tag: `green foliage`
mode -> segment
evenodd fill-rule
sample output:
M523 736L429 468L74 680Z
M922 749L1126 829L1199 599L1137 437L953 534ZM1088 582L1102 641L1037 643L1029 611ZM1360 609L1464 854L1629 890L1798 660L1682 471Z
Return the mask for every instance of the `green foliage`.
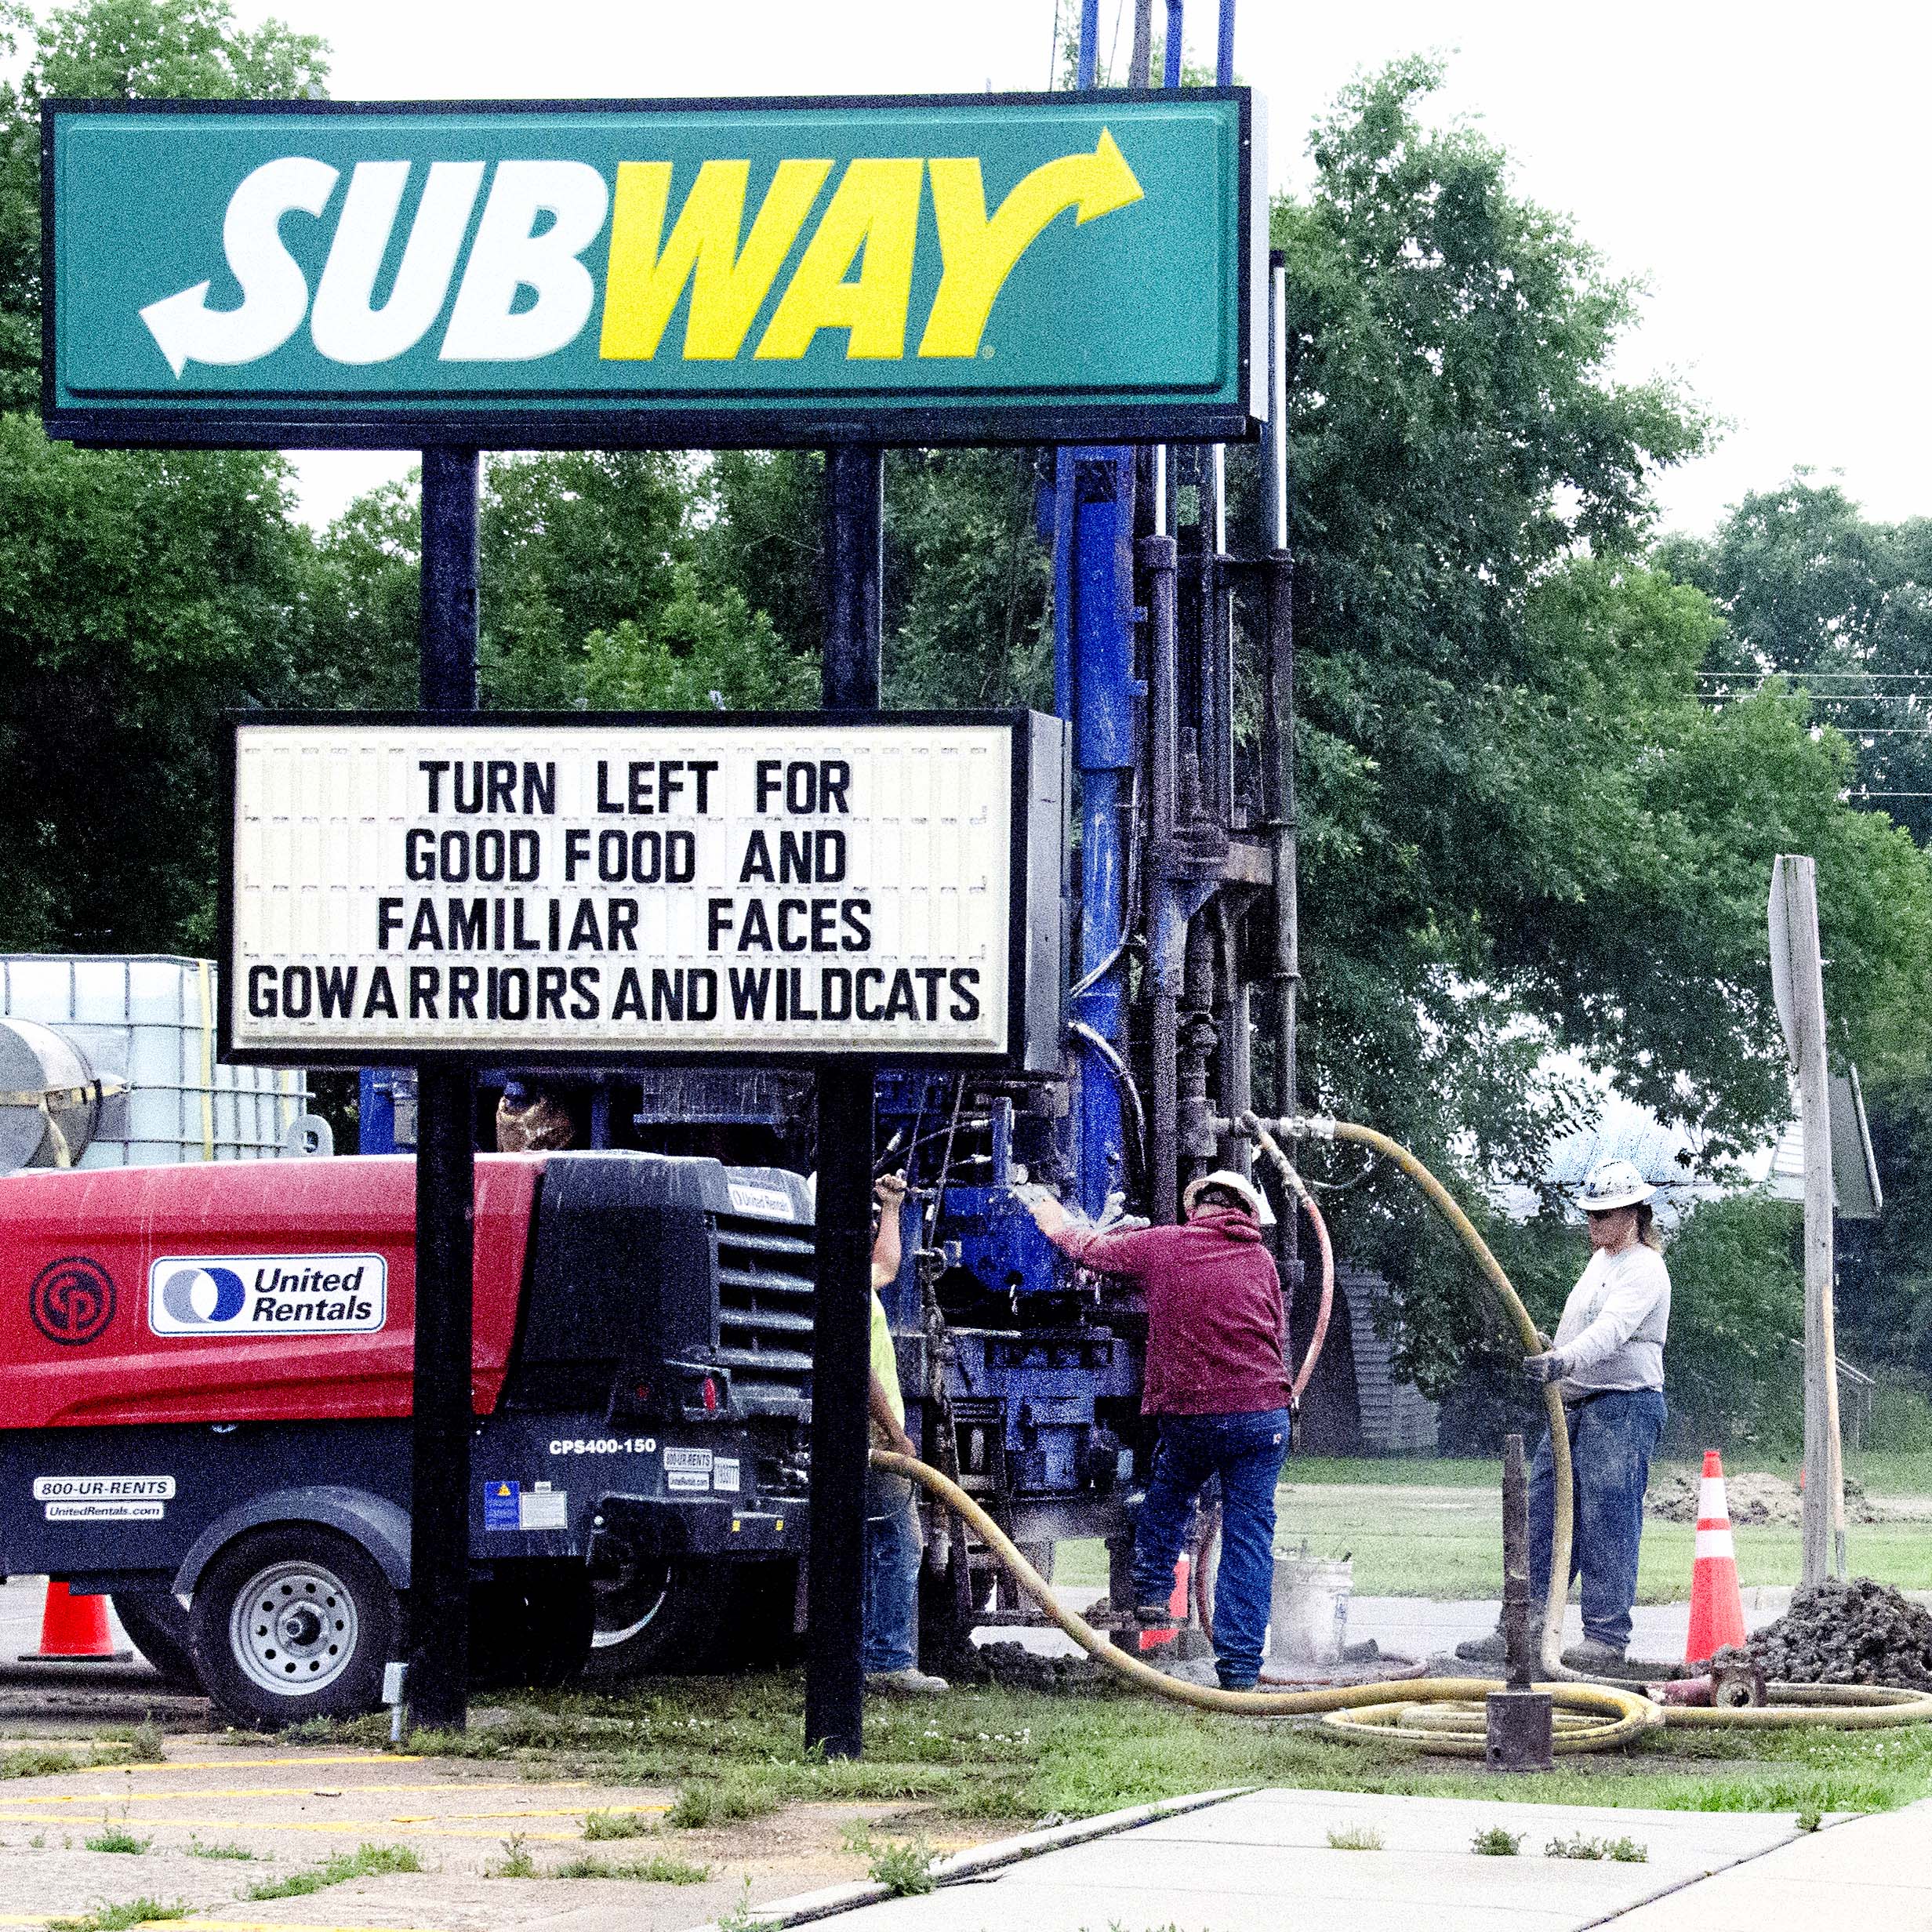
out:
M137 1855L146 1854L153 1843L152 1838L136 1837L125 1828L125 1809L124 1805L122 1818L118 1824L104 1816L101 1832L83 1840L87 1849L94 1852Z
M145 1896L120 1903L104 1902L91 1912L78 1918L57 1917L46 1921L48 1932L122 1932L154 1922L188 1918L194 1908L179 1901L169 1902Z
M251 1850L236 1843L207 1843L192 1837L184 1849L187 1855L214 1861L254 1861L257 1855Z
M663 1855L616 1862L588 1854L574 1855L540 1874L530 1873L507 1874L499 1870L496 1876L540 1876L552 1879L615 1879L684 1886L706 1883L711 1875L710 1868Z
M1701 1203L1689 1215L1667 1251L1672 1291L1667 1381L1674 1427L1709 1447L1749 1439L1767 1447L1796 1449L1803 1439L1802 1391L1792 1348L1804 1332L1800 1213L1794 1205L1760 1196L1741 1195Z
M418 1854L408 1846L363 1843L352 1854L334 1854L318 1865L276 1879L262 1881L247 1887L240 1896L249 1901L265 1901L307 1895L333 1886L366 1876L419 1872L423 1869Z
M505 1840L503 1856L485 1865L485 1877L512 1879L534 1878L539 1876L539 1868L529 1850L526 1837L521 1833L513 1833Z
M1518 1854L1527 1833L1513 1833L1500 1825L1487 1828L1477 1832L1472 1840L1471 1849L1476 1855L1495 1857L1513 1857Z
M1351 1851L1378 1851L1385 1848L1383 1834L1373 1825L1359 1825L1346 1827L1331 1827L1326 1832L1326 1840L1329 1848Z
M1658 561L1675 576L1705 591L1727 619L1727 637L1708 666L1712 698L1721 702L1757 688L1767 673L1784 673L1779 699L1801 715L1838 728L1855 753L1854 803L1873 797L1923 844L1932 838L1932 798L1899 795L1932 792L1932 748L1923 733L1926 684L1932 667L1932 519L1886 524L1867 520L1839 485L1814 484L1802 470L1778 489L1748 494L1708 539L1676 536L1658 547Z
M585 1815L583 1836L586 1841L630 1839L648 1836L653 1828L649 1818L638 1813L594 1810Z
M1552 1838L1545 1846L1545 1856L1549 1858L1585 1861L1608 1861L1622 1863L1647 1863L1647 1849L1625 1836L1611 1840L1578 1832L1567 1838L1560 1836Z
M242 452L89 452L49 443L31 417L0 416L0 621L9 643L0 673L0 747L10 779L0 798L0 948L85 951L206 950L212 944L216 829L212 813L220 713L242 704L329 704L342 695L346 669L318 634L307 535L289 515L287 469L280 459Z
M754 1765L714 1780L688 1784L680 1789L666 1815L666 1823L677 1828L696 1829L767 1815L778 1809L786 1795L785 1780L775 1767Z
M39 107L54 97L279 99L318 96L325 91L328 51L325 42L269 19L252 31L239 29L227 0L86 0L50 10L38 24L25 5L13 0L0 8L0 54L32 48L20 80L0 82L0 410L34 408L39 387L40 298Z

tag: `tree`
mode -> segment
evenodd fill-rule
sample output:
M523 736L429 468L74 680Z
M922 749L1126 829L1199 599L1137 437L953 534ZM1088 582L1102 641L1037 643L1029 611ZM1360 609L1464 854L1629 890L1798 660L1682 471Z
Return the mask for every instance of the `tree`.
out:
M325 91L327 45L271 19L251 32L238 28L227 0L88 0L53 9L39 27L21 0L0 3L0 53L10 56L29 38L35 51L20 82L0 84L0 409L36 407L39 385L40 308L39 109L54 98L289 99L318 96Z
M1812 483L1802 470L1777 490L1748 494L1708 540L1676 536L1657 547L1659 565L1707 593L1727 622L1726 648L1713 655L1705 677L1706 697L1719 703L1778 678L1781 699L1814 721L1840 729L1856 752L1850 802L1878 804L1923 844L1932 839L1932 518L1888 525L1867 520L1839 486Z
M1834 1010L1863 1053L1902 1064L1922 1054L1932 890L1922 856L1887 822L1844 809L1847 749L1830 732L1814 739L1776 692L1716 713L1698 702L1698 674L1727 636L1724 615L1703 594L1641 563L1654 474L1702 445L1700 412L1668 385L1618 383L1607 372L1634 300L1560 220L1513 193L1504 155L1469 127L1429 128L1421 111L1440 71L1418 60L1356 83L1315 134L1313 190L1274 213L1288 278L1307 1004L1303 1082L1325 1107L1389 1128L1468 1180L1532 1178L1549 1138L1585 1103L1545 1071L1560 1048L1611 1071L1622 1091L1694 1130L1712 1171L1782 1120L1788 1105L1767 971L1764 907L1770 857L1780 848L1818 854L1828 912ZM1407 1357L1429 1387L1447 1387L1485 1332L1462 1259L1405 1193L1375 1179L1337 1199L1338 1237L1392 1275Z

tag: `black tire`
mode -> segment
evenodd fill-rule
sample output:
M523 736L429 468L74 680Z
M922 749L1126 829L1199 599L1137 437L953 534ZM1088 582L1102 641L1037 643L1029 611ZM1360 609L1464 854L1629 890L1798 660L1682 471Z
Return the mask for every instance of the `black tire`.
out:
M590 1580L581 1565L562 1560L501 1564L492 1581L474 1585L470 1592L470 1677L477 1687L521 1687L557 1688L575 1680L582 1672L591 1651L594 1611Z
M606 1682L646 1674L703 1672L716 1668L724 1652L730 1581L726 1566L705 1559L639 1556L592 1579L594 1635L582 1676L586 1682Z
M203 1574L194 1594L191 1616L193 1655L200 1680L220 1714L239 1727L267 1730L313 1717L353 1717L380 1708L384 1665L401 1655L402 1602L372 1557L350 1538L321 1525L289 1523L252 1532L225 1547Z
M692 1558L640 1558L593 1581L596 1628L583 1680L597 1683L652 1674L692 1674L781 1665L795 1660L800 1645L793 1629L799 1567L790 1560L733 1562Z
M111 1592L113 1607L130 1640L169 1689L198 1694L202 1689L191 1652L191 1614L172 1593L164 1589L126 1589Z

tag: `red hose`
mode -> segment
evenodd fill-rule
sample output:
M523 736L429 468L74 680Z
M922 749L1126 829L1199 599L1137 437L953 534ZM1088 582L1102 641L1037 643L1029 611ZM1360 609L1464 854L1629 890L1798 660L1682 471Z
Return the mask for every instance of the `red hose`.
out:
M1290 1178L1292 1191L1313 1226L1320 1254L1321 1276L1320 1300L1316 1320L1306 1354L1291 1387L1291 1408L1296 1408L1313 1375L1326 1338L1332 1309L1335 1281L1333 1250L1324 1219L1314 1198L1292 1166L1283 1158L1280 1162Z

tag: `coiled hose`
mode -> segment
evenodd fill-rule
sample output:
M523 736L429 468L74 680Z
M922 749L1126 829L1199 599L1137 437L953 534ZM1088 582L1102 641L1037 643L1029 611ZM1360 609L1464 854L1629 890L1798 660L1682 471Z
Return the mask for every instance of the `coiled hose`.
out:
M961 1487L921 1460L874 1448L873 1465L911 1480L963 1519L1045 1616L1096 1661L1146 1690L1197 1708L1250 1716L1315 1716L1341 1736L1408 1740L1439 1754L1481 1757L1486 1750L1484 1699L1500 1684L1483 1678L1411 1679L1309 1689L1235 1691L1178 1681L1127 1654L1060 1604L1051 1590L993 1519ZM1561 1666L1559 1652L1573 1531L1573 1493L1567 1433L1560 1400L1553 1387L1545 1389L1555 1476L1555 1525L1541 1654L1556 1707L1552 1750L1563 1755L1617 1748L1660 1726L1770 1730L1812 1723L1847 1729L1880 1728L1932 1720L1932 1696L1894 1687L1774 1685L1769 1706L1741 1709L1661 1706L1634 1689L1578 1680ZM1356 1141L1395 1160L1462 1237L1531 1354L1542 1350L1542 1338L1505 1273L1453 1197L1413 1153L1386 1135L1353 1123L1313 1118L1264 1123L1250 1113L1231 1125L1255 1138L1284 1169L1289 1166L1271 1135Z

